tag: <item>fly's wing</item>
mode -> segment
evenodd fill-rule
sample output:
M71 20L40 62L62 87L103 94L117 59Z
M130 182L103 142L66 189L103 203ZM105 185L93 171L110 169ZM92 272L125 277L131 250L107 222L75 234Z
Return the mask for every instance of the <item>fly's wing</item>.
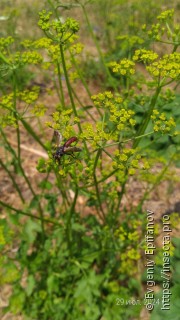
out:
M64 150L65 155L66 154L70 154L74 152L78 152L82 151L82 149L74 146L75 147L65 147Z
M52 140L52 144L55 144L57 148L58 147L61 145L62 141L62 134L57 130L55 130L53 136Z

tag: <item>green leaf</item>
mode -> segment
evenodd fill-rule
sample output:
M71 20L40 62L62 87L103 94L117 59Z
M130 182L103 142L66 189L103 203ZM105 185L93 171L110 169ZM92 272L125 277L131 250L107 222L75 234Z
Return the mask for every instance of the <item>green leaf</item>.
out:
M35 279L33 275L29 275L27 279L27 286L25 290L27 294L27 296L30 296L32 294L33 290L35 287L36 283Z
M58 284L57 280L58 280L56 276L53 274L52 274L48 277L47 282L47 286L48 292L51 296L52 293L57 291L58 289Z
M51 182L45 179L41 181L38 185L40 188L50 190L52 189L53 185Z
M30 219L28 219L24 227L23 232L24 237L25 237L27 242L29 243L33 243L35 240L38 232L41 232L41 227L39 223L34 221Z
M163 305L162 304L162 290L156 295L155 299L159 298L160 302L160 303L155 305L153 312L152 312L150 320L163 320L161 319L167 320L171 319L175 320L179 320L180 310L180 285L178 284L169 289L171 293L170 298L170 303L169 301L170 307L169 305L169 310L162 310ZM166 298L167 300L167 296L166 294Z
M39 206L40 196L39 195L35 195L32 199L29 205L30 210L31 209L36 208Z
M19 292L18 292L12 295L14 296L11 296L10 301L10 311L14 314L16 314L22 311L25 299L25 293L21 291Z

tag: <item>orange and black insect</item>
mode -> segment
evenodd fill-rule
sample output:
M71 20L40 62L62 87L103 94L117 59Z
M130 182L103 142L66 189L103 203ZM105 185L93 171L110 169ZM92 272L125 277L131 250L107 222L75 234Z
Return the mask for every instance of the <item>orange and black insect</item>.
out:
M53 154L53 158L59 162L62 157L62 156L67 155L71 155L72 157L74 152L78 152L82 151L82 149L75 146L71 146L72 143L77 141L78 140L77 137L72 137L67 140L62 146L60 146L61 140L62 142L62 137L60 133L56 130L54 133L54 137L56 138L57 144L58 146L55 153Z

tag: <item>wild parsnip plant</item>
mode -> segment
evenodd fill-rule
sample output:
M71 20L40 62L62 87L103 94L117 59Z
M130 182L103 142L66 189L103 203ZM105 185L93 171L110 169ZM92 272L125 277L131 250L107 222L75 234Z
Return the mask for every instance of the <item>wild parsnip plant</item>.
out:
M115 84L119 78L120 87L114 84L113 89L92 95L81 68L80 55L84 46L77 42L78 22L70 17L63 23L58 10L64 6L49 0L50 11L44 9L39 14L38 25L44 34L42 38L34 41L27 39L21 43L22 51L13 52L13 37L2 38L0 42L0 66L3 77L11 80L8 92L3 93L0 104L2 109L1 130L2 138L7 157L0 161L22 203L21 210L4 201L0 202L7 209L8 221L2 220L0 231L0 244L3 255L0 261L0 283L12 283L13 291L9 304L5 311L23 315L25 319L51 319L55 320L70 319L127 319L138 316L142 305L118 306L116 302L118 298L129 300L133 297L143 298L143 292L141 283L143 236L145 230L143 204L152 191L163 179L167 180L171 164L175 160L179 145L176 112L165 108L168 104L174 105L177 98L174 92L179 83L180 75L179 69L180 57L178 50L180 39L180 28L173 24L173 10L168 10L159 15L157 24L151 27L142 26L149 41L163 43L170 47L163 56L148 48L141 48L130 53L132 58L125 57L119 61L113 61L106 63L99 47L98 51L105 70ZM31 125L31 116L41 122L49 107L38 101L40 94L39 88L19 90L17 83L18 74L25 67L35 65L55 75L55 87L59 102L46 126L58 131L63 135L64 141L74 136L78 137L77 146L83 150L71 156L66 154L57 162L52 155L58 147L41 138L42 125L38 130ZM21 151L21 126L50 155L48 160L41 158L37 167L39 175L44 174L38 190L32 186L31 180L23 166ZM132 206L125 208L122 201L128 192L129 181L133 179L145 183L146 187L136 208ZM73 89L73 82L76 78L80 79L89 97L91 96L93 106L89 109L82 105L80 94ZM15 235L10 232L10 227L13 222L18 230L18 252L8 255ZM163 138L171 139L166 157L156 149L157 143ZM13 127L16 133L17 151L12 147L8 139L6 127ZM22 190L18 184L18 175L22 176L31 193L31 199L26 199ZM91 25L84 5L76 0L76 4L81 5L92 35ZM138 74L138 68L140 64L144 66L145 76ZM64 78L70 102L65 100ZM53 173L55 180L54 185L49 176ZM161 167L160 171L155 171L157 163ZM21 226L21 216L27 217ZM83 209L79 202L83 200Z

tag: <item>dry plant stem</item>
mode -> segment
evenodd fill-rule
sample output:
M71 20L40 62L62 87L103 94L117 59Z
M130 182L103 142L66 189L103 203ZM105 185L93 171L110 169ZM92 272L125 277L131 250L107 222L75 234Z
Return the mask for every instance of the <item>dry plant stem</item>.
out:
M8 204L0 200L0 204L4 207L10 210L15 211L15 212L24 216L27 216L37 220L40 220L41 222L41 218L37 216L31 214L15 208ZM51 219L43 219L44 223L50 223L55 225L62 226L61 224L56 221L55 221Z

